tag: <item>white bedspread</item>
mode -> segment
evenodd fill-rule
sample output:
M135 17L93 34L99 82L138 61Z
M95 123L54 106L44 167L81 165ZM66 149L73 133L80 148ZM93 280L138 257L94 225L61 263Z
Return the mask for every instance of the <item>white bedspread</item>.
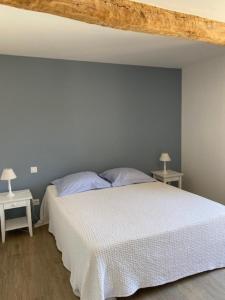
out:
M71 272L71 284L76 295L80 296L82 300L102 300L112 297L118 297L131 295L140 288L159 285L201 272L218 268L225 267L225 207L219 204L206 199L159 182L153 182L122 187L91 191L62 198L57 198L55 186L48 186L42 206L42 219L47 221L49 213L49 230L55 236L58 249L62 252L63 263Z

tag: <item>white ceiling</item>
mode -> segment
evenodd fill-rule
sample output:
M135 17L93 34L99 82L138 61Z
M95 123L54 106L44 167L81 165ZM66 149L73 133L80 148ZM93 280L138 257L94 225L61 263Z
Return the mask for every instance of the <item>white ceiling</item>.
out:
M160 7L176 11L181 12L187 13L220 21L225 22L225 0L134 0L132 1L139 2L149 4Z
M182 67L210 57L219 56L225 54L225 47L217 46L170 37L163 37L145 34L112 29L88 24L59 17L40 13L30 12L0 5L0 53L3 54L39 57L76 60L139 65L171 67ZM170 4L170 2L186 2L199 3L201 0L185 1L178 0L146 1L141 1L155 4L159 3ZM210 2L210 0L205 0L201 3ZM174 9L174 7L169 7L164 5L164 7ZM217 2L225 2L222 0ZM215 3L215 0L210 3Z

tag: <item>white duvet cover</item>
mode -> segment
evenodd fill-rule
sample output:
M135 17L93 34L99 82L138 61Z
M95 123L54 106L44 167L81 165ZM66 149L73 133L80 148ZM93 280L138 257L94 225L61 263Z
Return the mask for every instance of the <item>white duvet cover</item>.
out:
M64 265L71 273L71 284L75 294L81 297L81 300L102 300L112 297L119 297L131 295L140 288L155 286L176 280L197 273L218 268L225 267L225 207L217 203L159 182L152 182L121 187L90 191L62 198L58 197L54 186L48 186L42 205L41 214L43 222L49 220L49 231L54 234L58 248L61 252Z

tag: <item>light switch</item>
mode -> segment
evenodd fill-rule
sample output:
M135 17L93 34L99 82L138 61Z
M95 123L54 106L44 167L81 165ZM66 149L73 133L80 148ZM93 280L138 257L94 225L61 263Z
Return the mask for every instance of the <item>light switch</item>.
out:
M30 173L33 174L38 173L38 169L37 166L32 166L30 169Z

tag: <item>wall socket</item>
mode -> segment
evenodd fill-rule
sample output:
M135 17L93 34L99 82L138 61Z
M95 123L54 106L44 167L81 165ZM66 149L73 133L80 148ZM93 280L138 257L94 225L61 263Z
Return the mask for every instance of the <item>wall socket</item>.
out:
M32 199L32 202L34 206L36 206L40 205L40 199Z

